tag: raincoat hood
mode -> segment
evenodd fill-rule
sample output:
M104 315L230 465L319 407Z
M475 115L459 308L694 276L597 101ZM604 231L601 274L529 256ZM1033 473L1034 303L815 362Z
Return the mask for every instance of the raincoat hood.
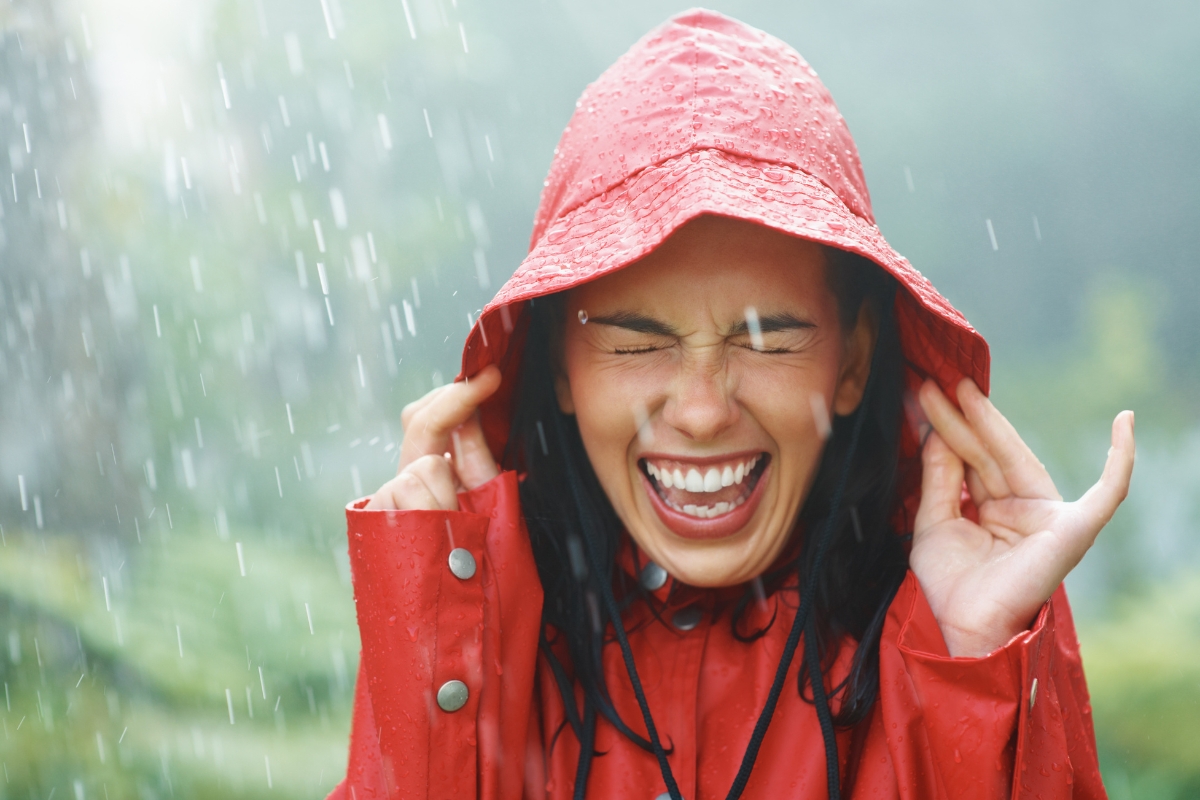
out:
M584 93L557 149L535 221L530 253L472 327L464 352L460 380L495 362L503 373L502 385L480 410L484 432L498 461L503 455L527 331L529 301L611 273L648 254L686 221L706 213L738 218L867 257L898 280L895 313L910 390L931 376L950 394L964 375L987 391L989 358L986 343L923 277L888 246L874 223L860 162L844 121L810 66L779 40L713 12L691 10L649 33ZM879 693L869 717L853 729L836 728L831 749L814 701L793 690L775 693L781 654L792 647L797 608L779 593L746 607L746 629L762 633L747 640L718 608L715 592L668 592L661 613L642 603L629 606L628 644L602 648L600 669L616 714L644 737L647 711L670 742L669 762L681 796L695 800L719 797L737 781L746 742L762 745L742 797L826 798L831 769L839 770L845 797L893 800L1103 798L1090 707L1069 608L1061 587L1025 632L985 658L952 658L916 576L909 571L891 601L878 639ZM413 797L537 798L604 797L667 797L664 773L658 759L598 714L594 741L581 742L569 721L578 687L564 702L562 663L549 659L543 617L543 591L521 502L519 475L510 470L458 497L457 510L368 511L365 498L347 508L349 553L362 646L347 778L329 800ZM897 531L910 531L921 479L915 402L902 431ZM852 648L842 648L828 673L829 692L849 679ZM759 731L757 710L777 701L770 728ZM584 745L600 753L577 786ZM633 661L641 672L642 695L625 678ZM796 658L783 685L796 686L804 659Z
M494 455L501 457L510 425L512 400L527 326L527 301L568 289L619 270L649 253L687 221L707 213L755 222L792 235L865 256L899 280L895 311L910 390L932 376L951 398L960 379L970 377L987 393L990 357L986 342L910 263L888 245L875 223L859 157L845 121L815 72L796 51L775 37L710 10L692 10L673 18L644 37L584 91L556 149L535 218L529 254L481 314L466 340L460 380L495 362L503 371L503 385L481 409L482 426ZM915 425L908 424L901 440L901 458L911 458L920 448Z

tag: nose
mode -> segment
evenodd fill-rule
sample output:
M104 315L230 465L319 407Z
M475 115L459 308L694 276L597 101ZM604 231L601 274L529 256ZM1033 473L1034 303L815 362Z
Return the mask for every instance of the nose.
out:
M685 355L672 382L663 411L663 420L688 438L698 442L712 441L736 422L740 412L735 396L734 381L720 353Z

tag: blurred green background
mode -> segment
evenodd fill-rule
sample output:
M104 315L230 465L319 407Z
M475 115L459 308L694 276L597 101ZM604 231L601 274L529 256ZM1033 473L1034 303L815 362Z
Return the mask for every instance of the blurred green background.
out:
M0 10L0 209L0 549L1 798L323 797L344 769L357 647L341 507L393 474L402 405L453 376L468 323L521 259L551 151L581 89L649 28L684 7L653 0L155 0L10 0ZM712 4L793 43L824 77L858 139L882 231L965 312L994 345L994 396L1048 465L1066 496L1078 496L1100 472L1112 416L1126 406L1138 410L1139 460L1129 500L1069 582L1080 628L1107 784L1114 799L1200 797L1200 314L1200 225L1200 5L1170 0L1140 2L742 2Z

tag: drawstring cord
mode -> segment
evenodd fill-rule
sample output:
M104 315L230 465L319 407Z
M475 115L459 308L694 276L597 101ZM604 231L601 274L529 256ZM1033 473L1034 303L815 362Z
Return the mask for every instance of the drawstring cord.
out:
M855 419L845 463L832 498L831 509L820 535L809 579L804 585L801 602L795 618L768 697L754 730L738 772L726 800L738 800L744 790L756 761L761 744L772 718L802 632L807 628L806 644L816 707L825 745L829 799L840 799L840 770L831 717L821 675L815 632L815 616L810 617L816 591L816 577L820 572L835 529L866 414L866 400L872 382L869 378L860 405L860 412ZM672 800L683 799L672 794Z
M873 365L853 426L846 457L832 500L830 512L819 537L810 575L803 587L802 598L764 708L759 717L737 773L726 800L739 800L753 770L761 745L773 716L802 633L806 631L806 653L817 715L822 732L826 759L829 800L840 800L840 767L832 719L822 676L816 637L815 616L810 617L816 591L816 577L820 572L836 527L867 412L866 406L875 370ZM612 589L607 581L600 579L598 583L605 609L609 615L652 747L671 800L683 800L652 717ZM590 525L585 524L583 538L593 564L599 563L594 537L590 535ZM586 791L586 775L576 775L575 800L582 800ZM582 493L577 478L568 471L573 492L578 497ZM566 456L566 442L559 423L559 444ZM590 748L592 736L586 732L581 747Z
M584 800L588 775L590 771L591 756L594 745L595 723L595 710L593 705L585 700L579 759L576 774L576 783L574 793L574 800Z
M825 745L829 800L840 800L840 769L832 721L825 691L815 639L815 617L810 617L815 598L815 577L819 574L835 528L835 522L840 512L854 457L867 411L863 408L855 420L845 463L834 494L830 513L819 538L810 578L805 584L801 602L764 708L757 722L738 772L726 800L737 800L741 797L755 764L760 747L773 716L802 632L809 629L807 651L816 707ZM614 622L614 629L641 712L671 800L683 800L658 736L635 665L632 652L618 613L611 587L601 580L601 590L606 608Z
M652 748L672 799L683 800L670 768L665 751L659 738L633 658L626 632L620 622L621 616L607 576L598 576L596 582L599 586L602 601L613 626L647 731ZM581 518L583 536L588 556L593 566L601 562L597 548L595 532L596 520ZM581 743L581 764L593 746L594 733L587 728L594 727L594 711L591 716L592 726L586 725L590 709L585 695L585 731ZM570 456L561 415L555 415L556 439L565 459L569 461ZM578 475L572 470L567 470L566 474L578 508L583 491ZM587 773L581 774L576 773L575 800L582 800L586 792Z
M811 615L806 623L805 636L806 643L805 652L816 711L825 747L828 794L829 800L840 800L840 766L833 722L822 674L817 638L815 615Z

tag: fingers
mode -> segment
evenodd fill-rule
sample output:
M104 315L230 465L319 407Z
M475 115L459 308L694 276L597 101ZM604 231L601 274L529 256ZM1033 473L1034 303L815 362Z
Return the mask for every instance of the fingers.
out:
M922 452L922 495L914 527L914 535L919 537L921 533L934 525L961 516L961 496L964 468L962 460L945 442L938 433L934 432L928 436Z
M366 510L458 510L455 480L453 470L443 456L426 456L416 461L397 476L386 483L376 492L366 506Z
M957 395L967 421L975 431L1001 470L1009 487L1019 496L1062 500L1047 471L1011 424L970 379L963 379L957 387Z
M401 424L403 429L407 430L410 425L412 418L420 411L435 401L442 394L454 384L448 384L435 388L421 397L407 404L401 411Z
M1095 534L1108 522L1128 493L1135 459L1134 416L1133 411L1123 411L1114 420L1112 434L1112 444L1101 476L1097 483L1080 498L1078 505L1095 525Z
M920 404L937 432L948 446L977 473L980 481L990 497L997 498L1009 496L1012 492L1001 468L972 426L957 408L945 396L934 381L928 379L922 386L918 394Z
M371 497L364 510L441 510L436 498L418 478L410 473L404 472L386 483Z
M491 364L471 379L446 386L434 391L407 407L401 416L405 427L405 437L402 445L399 467L400 472L423 455L439 455L449 451L452 431L472 418L478 406L499 388L501 377L499 370Z
M968 468L966 472L966 482L969 494L973 503L978 507L982 507L983 503L991 499L991 497L977 471L972 468Z
M499 470L485 439L477 414L473 414L465 423L454 430L451 434L453 461L458 478L466 490L470 491L495 477L499 474Z
M414 462L404 471L417 477L435 498L439 508L446 510L458 509L457 496L458 488L454 470L443 455L427 455Z

